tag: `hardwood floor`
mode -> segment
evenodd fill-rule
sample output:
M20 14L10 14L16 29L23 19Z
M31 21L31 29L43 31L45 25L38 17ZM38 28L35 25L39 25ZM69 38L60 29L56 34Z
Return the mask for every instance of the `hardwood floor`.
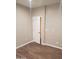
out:
M59 49L52 47L47 46L38 44L38 43L33 42L31 43L30 43L16 50L16 59L62 59L62 51L63 50Z

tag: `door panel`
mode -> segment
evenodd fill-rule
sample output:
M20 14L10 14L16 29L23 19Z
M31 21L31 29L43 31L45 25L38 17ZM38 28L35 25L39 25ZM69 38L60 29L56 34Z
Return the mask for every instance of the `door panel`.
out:
M38 42L36 43L40 43L40 16L35 16L32 18L33 22L33 41Z

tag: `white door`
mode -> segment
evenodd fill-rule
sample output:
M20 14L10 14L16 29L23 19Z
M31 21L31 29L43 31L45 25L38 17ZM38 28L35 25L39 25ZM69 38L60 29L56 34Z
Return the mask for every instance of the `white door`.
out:
M33 41L39 43L40 43L40 16L35 16L32 18L33 22Z

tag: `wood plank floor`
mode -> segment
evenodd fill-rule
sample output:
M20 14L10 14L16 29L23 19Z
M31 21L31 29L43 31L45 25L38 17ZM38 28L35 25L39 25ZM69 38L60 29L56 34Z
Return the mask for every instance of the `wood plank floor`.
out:
M62 50L57 48L47 46L38 44L38 43L37 43L34 42L30 43L16 50L16 59L62 59Z

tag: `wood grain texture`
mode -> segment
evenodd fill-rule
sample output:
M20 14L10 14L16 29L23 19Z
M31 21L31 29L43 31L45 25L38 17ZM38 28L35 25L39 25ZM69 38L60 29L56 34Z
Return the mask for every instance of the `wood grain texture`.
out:
M17 58L21 59L25 59L23 58L30 59L62 59L62 50L57 48L47 46L38 44L38 43L33 42L31 43L30 43L16 50L16 58L19 59Z

